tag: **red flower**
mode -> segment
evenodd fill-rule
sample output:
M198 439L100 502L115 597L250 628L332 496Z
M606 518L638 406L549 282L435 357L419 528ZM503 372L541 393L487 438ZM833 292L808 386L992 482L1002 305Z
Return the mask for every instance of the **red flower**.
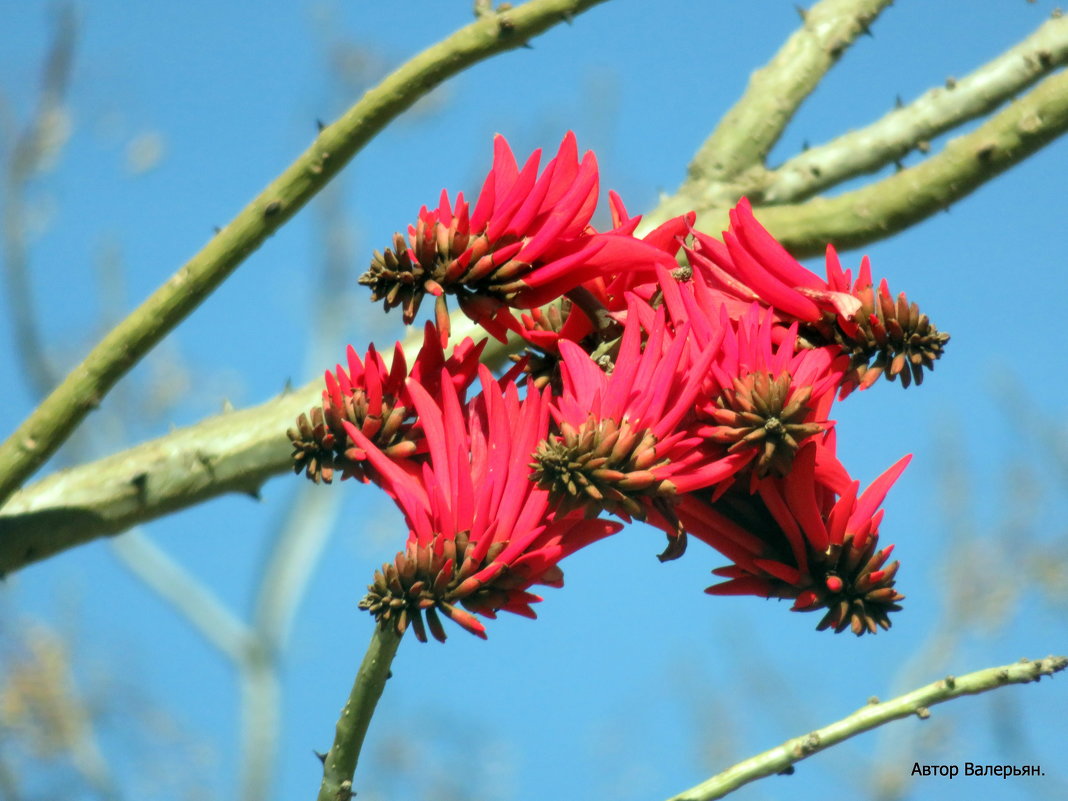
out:
M773 315L755 303L744 316L732 323L722 308L723 344L710 368L707 384L702 394L706 400L698 406L698 417L708 423L696 429L697 433L726 446L728 453L743 452L750 454L755 462L754 477L761 478L771 474L784 477L790 470L796 451L807 438L825 432L834 424L828 419L831 407L849 360L835 353L833 348L797 349L797 323L792 324L785 332L779 331L780 342L773 344Z
M410 458L427 449L422 434L414 418L414 409L406 388L408 369L402 348L397 342L390 367L371 344L362 362L351 345L347 351L348 370L338 364L335 372L326 371L322 405L299 417L296 426L287 432L293 445L293 466L296 473L304 472L313 481L331 483L335 472L340 469L343 479L354 477L366 482L368 478L364 450L354 445L346 430L346 424L354 426L392 459ZM424 342L413 364L411 376L433 394L440 393L439 382L444 375L461 398L475 377L484 343L476 345L468 338L456 345L448 359L444 356L440 334L427 322L424 332Z
M396 233L392 248L375 255L370 268L359 280L371 286L374 300L383 299L387 309L402 305L406 322L411 323L426 292L437 296L437 322L444 332L447 318L444 295L454 293L466 314L503 342L506 332L520 329L508 308L535 308L559 297L588 280L608 272L617 273L671 258L660 250L628 235L595 232L589 225L598 197L598 171L595 156L588 151L579 162L574 133L567 133L556 156L538 176L541 151L535 151L520 170L503 135L494 139L494 161L472 212L460 193L454 207L443 190L437 209L422 208L416 225L409 227L408 243Z
M484 366L479 368L482 393L464 407L451 381L441 380L439 402L414 378L407 383L429 451L418 475L400 467L350 422L344 425L374 467L376 481L397 502L410 529L406 549L378 572L361 604L383 625L393 625L402 633L410 624L421 641L427 640L426 631L442 642L446 637L439 615L445 615L478 636L485 637L485 628L471 612L493 618L500 609L533 618L532 604L543 599L528 590L533 585L563 586L563 575L557 563L572 552L621 528L617 523L552 513L547 494L529 482L528 459L548 428L548 397L533 390L522 401L513 382L501 387Z
M713 502L690 495L678 504L678 513L688 532L720 551L735 563L712 572L728 580L705 590L714 595L748 594L769 598L793 598L795 611L828 609L817 628L850 629L857 635L891 627L888 613L900 609L898 602L904 597L893 588L898 562L887 564L893 546L877 550L881 503L911 457L903 457L858 496L859 482L850 481L828 446L812 440L799 450L790 473L783 478L771 477L757 481L754 494L736 487Z
M667 326L663 307L654 310L632 296L624 331L613 360L606 352L604 366L572 342L560 340L563 391L554 403L553 416L560 434L549 437L538 446L532 479L549 491L555 504L564 510L583 508L594 514L606 510L628 520L632 517L650 521L669 533L670 544L662 559L680 556L685 542L671 508L672 497L724 480L748 461L748 455L710 454L686 423L692 423L694 404L719 343L711 342L695 353L687 324L672 334Z
M723 234L723 242L695 230L695 246L686 251L696 282L702 285L703 295L717 305L725 305L733 318L741 315L750 304L756 301L772 308L781 323L800 322L801 343L816 346L835 345L852 358L852 373L846 380L843 395L856 386L869 387L881 373L892 379L900 375L903 386L922 381L923 368L930 368L942 354L949 335L938 331L902 293L894 302L884 279L877 294L873 288L869 263L865 256L856 282L850 271L842 269L834 247L827 245L825 280L799 264L754 217L749 203L744 197L730 213L731 228Z

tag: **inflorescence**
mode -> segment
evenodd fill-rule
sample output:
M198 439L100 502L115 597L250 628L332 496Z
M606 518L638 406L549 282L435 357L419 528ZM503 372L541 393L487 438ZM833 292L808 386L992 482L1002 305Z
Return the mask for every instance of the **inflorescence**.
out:
M405 236L398 233L360 279L388 309L399 306L411 324L426 294L436 297L436 314L410 367L398 344L389 363L371 346L362 360L350 346L346 366L327 373L322 402L290 428L294 470L328 484L337 476L375 483L394 499L410 528L405 547L376 573L361 604L381 625L444 641L443 616L484 638L483 622L502 610L533 617L534 585L563 586L560 560L639 519L663 531L669 542L660 559L679 558L692 536L727 558L708 594L790 599L794 610L823 612L817 628L865 634L889 627L903 597L894 586L899 565L878 542L883 500L911 457L901 459L862 491L837 458L833 404L885 377L907 388L935 366L949 340L903 293L894 298L885 279L875 285L866 257L854 278L828 246L824 278L803 267L759 224L745 198L730 212L730 226L719 239L697 230L693 213L673 219L641 238L618 196L610 192L611 227L599 231L590 223L598 196L598 167L592 152L580 157L571 133L541 171L539 150L520 168L503 136L495 139L493 164L473 208L443 191L436 209L423 208ZM528 349L503 376L495 376L479 361L482 348L467 338L450 347L446 295L453 295L464 313L496 338L520 337Z

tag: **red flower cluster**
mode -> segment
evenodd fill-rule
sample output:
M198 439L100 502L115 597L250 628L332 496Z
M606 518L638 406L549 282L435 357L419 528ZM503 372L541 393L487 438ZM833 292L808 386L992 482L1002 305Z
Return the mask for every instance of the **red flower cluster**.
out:
M718 240L694 229L693 214L673 219L641 239L618 196L610 194L612 228L599 232L590 223L598 196L598 168L592 152L580 158L571 133L539 175L540 151L519 168L503 136L495 139L494 162L473 210L459 194L453 204L446 193L382 254L361 279L388 308L400 305L410 324L425 293L437 296L437 326L427 323L424 344L409 372L399 345L389 366L372 347L362 362L350 347L347 367L327 374L323 403L290 430L296 471L329 483L334 473L377 483L395 500L410 527L406 548L377 572L361 604L382 624L445 640L441 615L484 637L478 614L491 618L503 610L533 617L534 585L562 586L560 559L616 531L636 517L664 530L669 540L661 560L682 555L688 534L713 547L732 563L712 572L725 580L706 592L792 599L795 611L825 610L818 627L861 634L887 628L902 596L893 588L898 565L878 543L880 505L910 458L901 459L862 493L836 457L832 404L855 389L870 387L881 375L919 384L948 341L903 295L892 299L885 281L874 288L866 258L855 281L829 247L825 279L804 268L757 222L744 198L731 213L731 228ZM482 348L465 339L448 351L446 294L454 294L464 312L502 342L509 331L527 340L527 352L499 379L478 363Z

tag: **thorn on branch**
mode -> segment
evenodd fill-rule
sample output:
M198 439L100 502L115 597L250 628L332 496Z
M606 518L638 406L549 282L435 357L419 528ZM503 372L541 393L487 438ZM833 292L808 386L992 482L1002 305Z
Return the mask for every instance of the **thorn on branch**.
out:
M946 89L951 90L955 89L957 85L957 81L955 77L950 76L945 79L945 85Z
M989 163L992 159L996 151L996 145L993 143L985 143L976 150L976 157L982 162Z
M808 11L800 5L796 4L795 3L794 8L802 22L807 22Z
M930 142L926 140L922 140L917 142L915 146L918 151L922 153L926 154L930 152L931 148Z
M148 472L141 472L136 475L130 480L130 484L134 487L138 500L141 505L145 505L147 498L147 494Z
M946 687L951 690L955 688L956 682L956 677L952 675L947 675L943 681Z
M868 698L867 703L872 706L877 705L881 702L877 696L872 696Z
M789 776L795 774L796 770L794 765L789 765L783 769L784 770L779 771L777 775L785 776Z
M327 754L319 751L313 750L313 754L317 757L322 764L325 765Z
M895 108L899 109L904 107L904 102L900 94L895 95Z
M320 119L316 119L317 131L321 133L326 127L326 124Z

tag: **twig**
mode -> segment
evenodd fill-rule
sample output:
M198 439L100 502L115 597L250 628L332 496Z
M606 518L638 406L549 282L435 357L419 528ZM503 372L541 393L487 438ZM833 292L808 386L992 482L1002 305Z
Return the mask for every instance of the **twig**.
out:
M1054 17L1043 24L1028 38L950 86L933 88L911 103L896 109L872 124L839 137L826 144L808 149L769 173L767 184L759 191L764 203L770 205L795 202L861 174L873 172L904 157L912 150L925 148L933 138L970 120L984 115L1068 62L1068 17Z
M1033 153L1068 130L1068 71L1050 76L972 132L949 142L941 152L918 164L867 186L832 198L814 198L802 204L764 207L756 215L792 253L800 257L821 253L828 241L841 248L855 247L890 236L942 210Z
M352 781L362 746L372 715L390 674L390 667L401 638L393 627L376 626L370 644L358 672L348 700L337 723L334 743L324 759L324 774L317 801L348 801L353 794Z
M695 156L689 168L688 184L714 184L731 182L744 172L760 167L801 103L812 92L829 69L856 38L865 32L878 15L893 0L821 0L802 14L803 24L785 43L768 64L754 73L744 94L723 118Z
M523 46L530 37L605 0L531 0L522 6L477 20L410 60L371 90L334 123L322 130L313 145L251 202L200 251L133 312L108 333L0 447L0 505L60 446L90 410L96 408L115 382L229 276L242 261L315 195L345 163L388 123L425 93L466 67L499 52Z
M922 718L928 717L930 707L961 696L982 693L1010 684L1029 683L1065 669L1068 665L1068 657L1051 656L1037 661L1022 660L1014 664L982 670L959 677L949 677L886 702L870 704L841 720L797 738L792 739L777 747L748 759L670 799L670 801L709 801L720 798L742 786L758 779L787 771L794 764L860 733L873 729L891 721L916 715Z

